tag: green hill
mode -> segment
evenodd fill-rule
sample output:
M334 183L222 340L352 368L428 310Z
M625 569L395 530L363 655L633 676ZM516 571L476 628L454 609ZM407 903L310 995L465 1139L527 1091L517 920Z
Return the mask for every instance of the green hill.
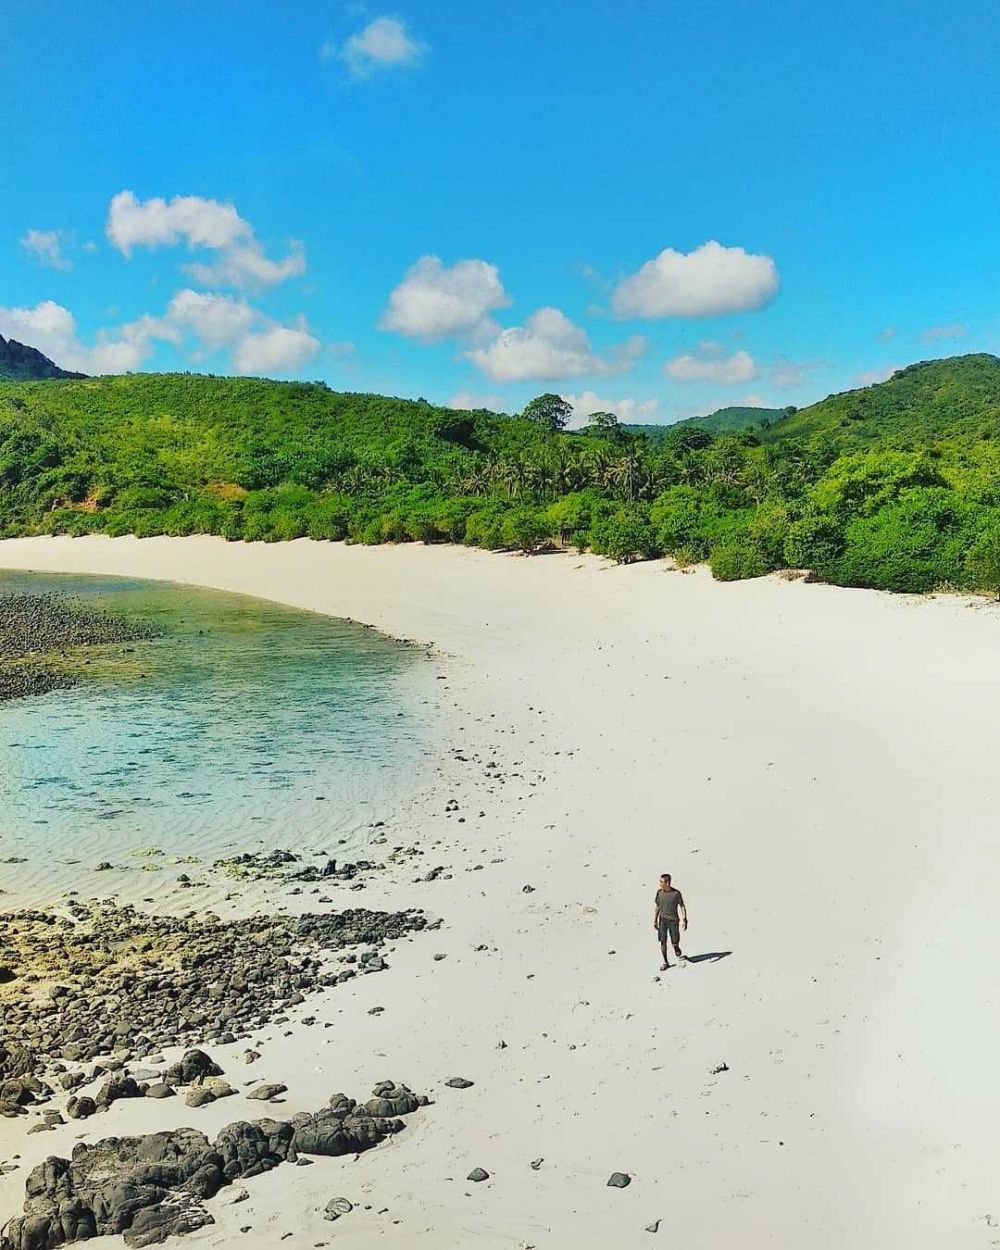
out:
M436 407L423 401L334 392L322 384L174 374L0 383L0 535L47 533L218 534L228 539L273 542L303 537L356 542L450 542L530 552L555 544L596 551L623 562L667 554L682 564L707 560L720 579L752 577L780 568L809 568L828 582L921 592L941 586L1000 589L1000 423L997 406L1000 360L981 355L915 365L884 383L825 400L770 425L712 433L696 422L678 423L654 440L619 427L561 432L548 420Z
M84 377L85 375L62 370L49 359L36 349L13 340L8 340L0 336L0 379L9 380L51 379L60 378L71 379Z
M696 427L714 434L738 431L772 424L789 412L788 408L736 407L722 408L704 416L687 418L668 425L640 424L628 425L623 427L632 432L642 433L655 442L661 440L680 428Z
M829 396L818 403L795 411L767 428L762 437L767 441L789 438L829 437L839 444L914 446L945 439L973 440L982 437L1000 437L1000 357L982 353L913 364L896 372L889 380L874 385Z

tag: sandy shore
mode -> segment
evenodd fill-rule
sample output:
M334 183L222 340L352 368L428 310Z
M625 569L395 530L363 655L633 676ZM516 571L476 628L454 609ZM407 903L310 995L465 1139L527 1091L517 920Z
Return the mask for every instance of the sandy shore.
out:
M312 1109L338 1088L359 1096L387 1075L435 1098L402 1135L358 1159L277 1171L248 1183L247 1203L213 1202L217 1225L188 1237L191 1246L272 1248L290 1231L292 1244L439 1250L590 1250L674 1243L696 1250L724 1247L859 1250L1000 1245L1000 1086L992 1072L1000 1009L994 948L1000 615L992 606L950 598L915 600L772 580L726 585L652 564L620 569L568 555L525 560L451 548L354 548L306 543L246 546L208 539L24 539L0 543L0 567L135 575L239 591L369 623L393 635L434 643L443 654L438 777L389 822L399 842L416 841L451 875L417 885L413 866L393 868L366 888L366 907L422 907L444 919L441 930L399 944L387 972L341 986L300 1009L321 1023L268 1029L257 1075L289 1085L285 1110ZM241 1096L194 1111L180 1103L120 1102L106 1116L25 1138L23 1122L0 1121L0 1160L21 1152L22 1169L0 1180L0 1221L19 1210L27 1166L84 1138L190 1124L208 1131L260 1110ZM661 975L652 926L652 897L660 871L671 870L691 909L688 954L704 957ZM322 1207L339 1193L363 1205L335 1226L322 1221ZM228 1076L239 1078L239 1046L212 1048ZM625 1191L605 1187L613 1170L633 1176ZM464 1180L476 1165L491 1173L482 1185ZM462 1092L443 1085L456 1075L476 1083Z

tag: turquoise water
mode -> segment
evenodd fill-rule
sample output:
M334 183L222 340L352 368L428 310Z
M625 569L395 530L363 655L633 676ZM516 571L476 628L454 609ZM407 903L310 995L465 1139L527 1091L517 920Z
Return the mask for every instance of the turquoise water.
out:
M237 595L126 579L0 572L0 591L53 592L86 606L119 612L151 622L162 635L157 640L102 648L83 669L82 686L0 707L0 860L14 856L91 865L155 846L168 854L209 858L249 850L278 847L309 851L363 848L368 827L417 784L428 738L422 703L431 669L425 653L356 625Z

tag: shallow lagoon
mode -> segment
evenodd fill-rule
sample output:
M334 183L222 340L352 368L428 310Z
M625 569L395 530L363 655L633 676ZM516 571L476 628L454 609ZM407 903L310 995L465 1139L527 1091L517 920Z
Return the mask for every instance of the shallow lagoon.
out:
M238 595L167 584L110 578L0 572L0 591L53 592L79 603L148 620L163 635L153 642L103 648L88 659L80 687L0 707L0 860L24 856L40 871L46 860L92 866L155 847L172 856L218 857L246 850L278 847L309 851L338 849L343 859L363 850L368 827L418 783L429 733L424 701L431 678L426 652L349 623Z

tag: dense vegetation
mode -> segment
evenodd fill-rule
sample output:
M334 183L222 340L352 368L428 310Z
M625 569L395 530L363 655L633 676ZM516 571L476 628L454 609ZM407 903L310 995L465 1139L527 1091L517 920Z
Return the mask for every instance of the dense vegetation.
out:
M686 418L670 425L625 425L626 430L643 433L653 441L659 441L681 427L695 427L716 434L768 426L796 410L792 408L731 407L719 409L705 416Z
M564 431L567 410L557 396L542 396L517 417L439 408L424 402L331 392L325 385L183 375L159 375L0 384L0 533L220 534L232 540L275 541L305 536L361 542L445 541L532 552L552 543L592 549L622 562L669 554L682 563L707 560L719 578L745 578L783 567L807 568L836 583L914 592L945 586L1000 590L1000 359L972 356L914 366L884 383L789 414L768 428L713 435L695 426L681 426L654 441L619 426L611 414L595 414L586 431Z

